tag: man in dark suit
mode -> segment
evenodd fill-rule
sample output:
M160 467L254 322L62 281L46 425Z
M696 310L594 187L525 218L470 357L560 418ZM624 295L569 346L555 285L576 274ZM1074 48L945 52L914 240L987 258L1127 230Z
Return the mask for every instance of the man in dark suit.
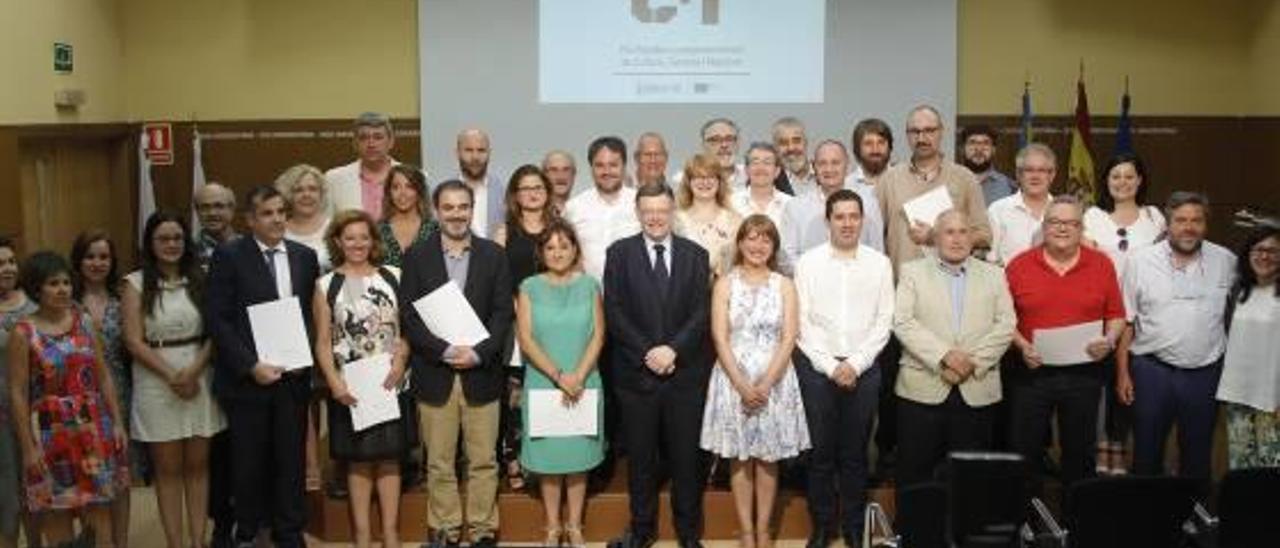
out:
M500 349L513 320L512 286L505 254L498 245L471 233L474 198L472 188L458 180L447 180L434 188L433 199L441 229L423 242L410 248L404 259L400 302L412 303L451 281L460 287L473 310L486 326L490 337L472 346L450 344L431 332L412 306L402 308L402 324L412 350L411 384L417 398L422 436L427 445L428 522L432 547L456 547L463 535L463 515L456 474L457 441L461 430L467 466L466 522L472 547L485 548L495 546L498 529L496 444L499 430L499 400L505 381Z
M702 487L699 441L706 388L712 361L708 337L710 275L708 253L696 243L671 234L674 200L671 189L664 185L647 185L637 191L636 208L643 232L616 242L608 248L604 278L606 319L613 346L612 379L622 412L623 436L629 458L628 477L631 520L629 531L610 545L626 548L642 548L653 544L656 535L659 443L664 449L671 473L673 513L681 546L699 546Z
M307 397L310 389L309 369L286 371L281 366L259 361L247 312L249 306L285 298L311 299L319 270L316 254L309 247L284 239L287 206L283 196L271 186L262 186L251 190L246 199L246 218L252 235L227 242L214 251L206 289L205 322L216 347L214 390L227 416L230 426L236 523L235 540L238 546L252 546L259 529L270 526L275 546L291 548L304 546L302 531L306 521L303 471ZM300 306L308 337L312 341L311 306Z

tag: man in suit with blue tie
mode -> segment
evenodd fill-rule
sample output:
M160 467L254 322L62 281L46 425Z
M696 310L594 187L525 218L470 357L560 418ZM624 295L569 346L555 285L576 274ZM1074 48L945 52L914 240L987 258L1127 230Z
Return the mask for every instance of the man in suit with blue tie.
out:
M485 324L490 337L471 346L451 344L430 331L412 306L401 307L403 331L411 346L411 385L417 398L422 438L427 445L428 524L432 532L429 545L434 548L457 547L465 533L475 548L496 547L499 519L496 499L498 483L496 449L499 430L499 400L506 378L500 349L513 320L512 284L505 254L497 244L473 233L474 195L471 187L457 179L442 182L434 189L432 200L441 229L410 249L404 258L400 303L412 303L450 282L458 284L476 316ZM467 487L464 513L456 473L458 433L462 436L467 465Z
M306 521L304 501L303 447L305 442L306 404L311 382L310 369L287 371L278 364L264 363L259 359L247 310L252 305L288 298L310 299L319 270L316 254L309 247L284 239L287 206L284 197L272 186L260 186L250 191L246 200L246 219L252 235L226 242L213 253L205 297L205 324L216 347L214 390L227 416L230 428L236 522L235 545L250 548L259 530L269 526L274 545L283 548L304 547L302 531ZM312 340L311 306L300 306L308 340Z
M1001 400L1000 359L1011 342L1016 321L1012 300L1001 268L970 257L973 246L969 222L964 213L954 209L941 213L934 225L935 256L927 256L901 265L894 317L894 332L903 347L900 370L894 388L898 400L899 487L933 479L935 469L950 451L987 450L991 444L994 406Z
M616 242L608 248L604 277L604 295L607 324L614 349L612 379L622 413L622 435L629 459L628 476L631 521L629 530L610 546L645 548L653 543L657 532L658 451L662 446L671 474L673 516L681 547L699 546L703 479L701 475L699 439L706 391L712 362L708 337L710 275L708 253L694 242L672 234L674 199L670 186L650 184L637 190L636 210L643 232Z

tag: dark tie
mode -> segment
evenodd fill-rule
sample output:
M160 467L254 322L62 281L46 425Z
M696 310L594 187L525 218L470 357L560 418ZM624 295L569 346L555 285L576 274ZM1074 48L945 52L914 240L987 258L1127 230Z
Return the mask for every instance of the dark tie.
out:
M662 244L654 244L655 257L654 264L654 272L658 279L661 285L665 288L670 278L670 274L665 257L666 247Z
M266 262L270 272L273 286L278 287L278 274L276 264L273 259L280 250L276 248L269 248L263 251L266 258Z

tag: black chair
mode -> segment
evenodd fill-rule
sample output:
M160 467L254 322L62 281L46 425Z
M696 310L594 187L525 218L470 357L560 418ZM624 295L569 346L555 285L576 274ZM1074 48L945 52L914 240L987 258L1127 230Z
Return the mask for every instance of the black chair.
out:
M989 548L1017 546L1019 526L1025 521L1028 500L1025 487L1027 473L1022 457L1018 454L990 452L952 452L948 457L946 472L948 491L947 537L953 546L964 548Z
M1197 481L1185 478L1132 476L1124 477L1094 478L1080 481L1068 491L1064 513L1070 546L1096 548L1167 548L1179 545L1183 538L1182 525L1192 513L1199 485Z
M1280 546L1280 516L1276 509L1275 498L1280 492L1280 468L1237 469L1228 473L1222 481L1218 501L1218 548L1248 548L1264 546Z
M947 489L944 483L926 482L903 488L897 491L896 503L897 509L894 526L901 538L901 546L912 548L948 548L946 533Z

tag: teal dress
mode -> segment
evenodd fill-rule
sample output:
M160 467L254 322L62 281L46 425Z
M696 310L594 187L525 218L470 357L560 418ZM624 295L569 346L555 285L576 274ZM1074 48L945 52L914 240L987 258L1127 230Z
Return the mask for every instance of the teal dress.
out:
M600 291L597 282L590 276L579 274L568 283L553 284L543 275L529 277L520 285L520 290L531 302L533 338L562 372L571 372L576 368L593 335L596 298ZM604 443L603 430L595 436L581 436L548 438L528 436L530 421L527 405L522 411L524 428L520 461L525 469L538 474L566 474L584 472L596 467L604 458ZM558 390L552 380L526 361L523 386L526 394L533 390ZM585 388L600 390L602 385L598 369L594 369L585 381ZM597 405L598 423L603 429L603 399Z

